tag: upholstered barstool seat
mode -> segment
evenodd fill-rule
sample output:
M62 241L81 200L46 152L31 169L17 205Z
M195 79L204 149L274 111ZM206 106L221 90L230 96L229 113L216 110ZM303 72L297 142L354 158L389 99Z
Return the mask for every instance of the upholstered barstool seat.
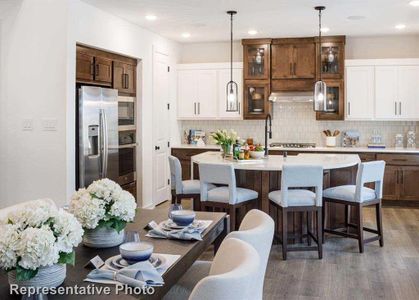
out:
M180 183L182 183L182 187L181 194L200 194L200 181L198 180L184 180Z
M314 206L316 203L316 194L313 192L309 190L297 189L293 190L288 190L288 198L287 202L288 206ZM285 202L283 201L282 200L281 194L281 190L277 190L269 193L268 198L275 203L283 207L285 206Z
M360 195L360 199L356 198L356 185L342 185L344 186L339 186L326 189L323 191L323 195L325 198L341 200L345 201L358 202L363 202L373 200L377 198L375 190L366 187L362 187Z
M217 187L208 191L208 196L207 200L210 201L229 203L229 188L227 187ZM237 187L236 190L236 194L235 203L239 203L247 201L252 200L258 197L258 193L256 191L244 188L241 188Z

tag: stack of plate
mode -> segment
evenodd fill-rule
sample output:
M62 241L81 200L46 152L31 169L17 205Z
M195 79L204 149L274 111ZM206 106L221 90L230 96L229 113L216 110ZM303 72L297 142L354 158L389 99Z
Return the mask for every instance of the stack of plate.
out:
M178 225L175 223L170 219L169 219L165 221L162 221L159 225L162 229L167 231L180 230L187 228L195 229L199 231L199 230L203 230L205 226L205 223L200 221L196 220L193 221L192 224L185 226Z
M133 264L134 263L130 263L124 259L123 259L121 255L117 255L107 259L104 264L109 268L115 271L117 271L121 269L129 266ZM154 253L150 257L149 261L156 269L160 269L164 267L166 264L166 258L162 255Z

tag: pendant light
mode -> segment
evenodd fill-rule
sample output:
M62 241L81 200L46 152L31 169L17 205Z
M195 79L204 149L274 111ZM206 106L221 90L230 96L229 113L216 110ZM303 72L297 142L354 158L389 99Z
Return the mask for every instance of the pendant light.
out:
M326 111L327 101L326 97L327 89L326 83L322 80L321 59L321 29L322 29L321 25L321 21L322 11L326 9L325 8L324 6L316 6L315 8L319 13L319 54L320 76L319 80L315 83L314 90L314 102L313 100L314 107L314 111L322 112Z
M238 13L235 11L227 11L227 12L230 16L231 27L230 28L230 80L227 84L226 89L226 102L227 100L226 107L226 111L229 112L235 112L239 111L238 92L238 87L237 83L233 80L233 16Z

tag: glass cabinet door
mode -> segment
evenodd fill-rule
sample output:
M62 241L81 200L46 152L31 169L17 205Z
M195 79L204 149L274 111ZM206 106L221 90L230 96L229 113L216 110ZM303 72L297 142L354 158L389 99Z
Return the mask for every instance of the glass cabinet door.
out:
M332 42L323 42L321 48L320 63L320 67L317 72L322 72L322 77L326 79L343 79L344 75L344 43ZM317 46L317 53L319 50ZM316 56L319 57L319 55Z
M245 102L244 113L245 119L264 119L266 115L271 112L270 107L270 102L268 101L269 95L269 82L259 81L247 81L245 85L245 99L244 97Z
M317 113L317 120L343 120L344 114L344 95L343 84L342 80L325 80L327 88L327 92L326 97L327 100L326 105L326 112Z
M270 61L270 49L269 45L265 44L249 44L244 46L244 68L245 72L244 75L245 79L269 79Z

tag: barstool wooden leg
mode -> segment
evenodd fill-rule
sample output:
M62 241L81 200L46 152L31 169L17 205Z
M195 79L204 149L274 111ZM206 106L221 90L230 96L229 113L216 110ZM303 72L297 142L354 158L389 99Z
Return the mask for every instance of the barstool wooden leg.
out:
M195 195L193 198L193 210L196 211L201 211L201 208L200 195Z
M308 246L311 246L311 241L310 230L312 223L312 213L313 212L309 211L307 213L307 242Z
M359 249L360 253L362 253L364 252L364 248L363 229L363 211L361 203L356 205L358 217L357 223L358 229L358 237Z
M231 231L235 231L236 229L236 210L234 206L232 205L229 206L230 223L230 229Z
M323 201L322 210L322 240L323 244L325 241L325 233L324 229L326 228L326 205L325 201Z
M384 245L383 235L382 218L382 208L381 199L380 202L375 205L376 207L376 215L377 229L380 239L379 238L379 243L380 247L383 247Z
M323 229L322 222L323 224L322 210L321 208L317 208L316 214L317 220L317 227L318 253L319 259L322 259L323 253L323 248L322 250L323 242Z
M350 223L350 206L346 204L345 205L345 228L347 233L349 233L349 228L348 224Z
M287 234L288 230L287 225L288 224L287 217L287 210L286 208L282 208L282 250L283 260L286 260L287 258L287 244L288 238Z

